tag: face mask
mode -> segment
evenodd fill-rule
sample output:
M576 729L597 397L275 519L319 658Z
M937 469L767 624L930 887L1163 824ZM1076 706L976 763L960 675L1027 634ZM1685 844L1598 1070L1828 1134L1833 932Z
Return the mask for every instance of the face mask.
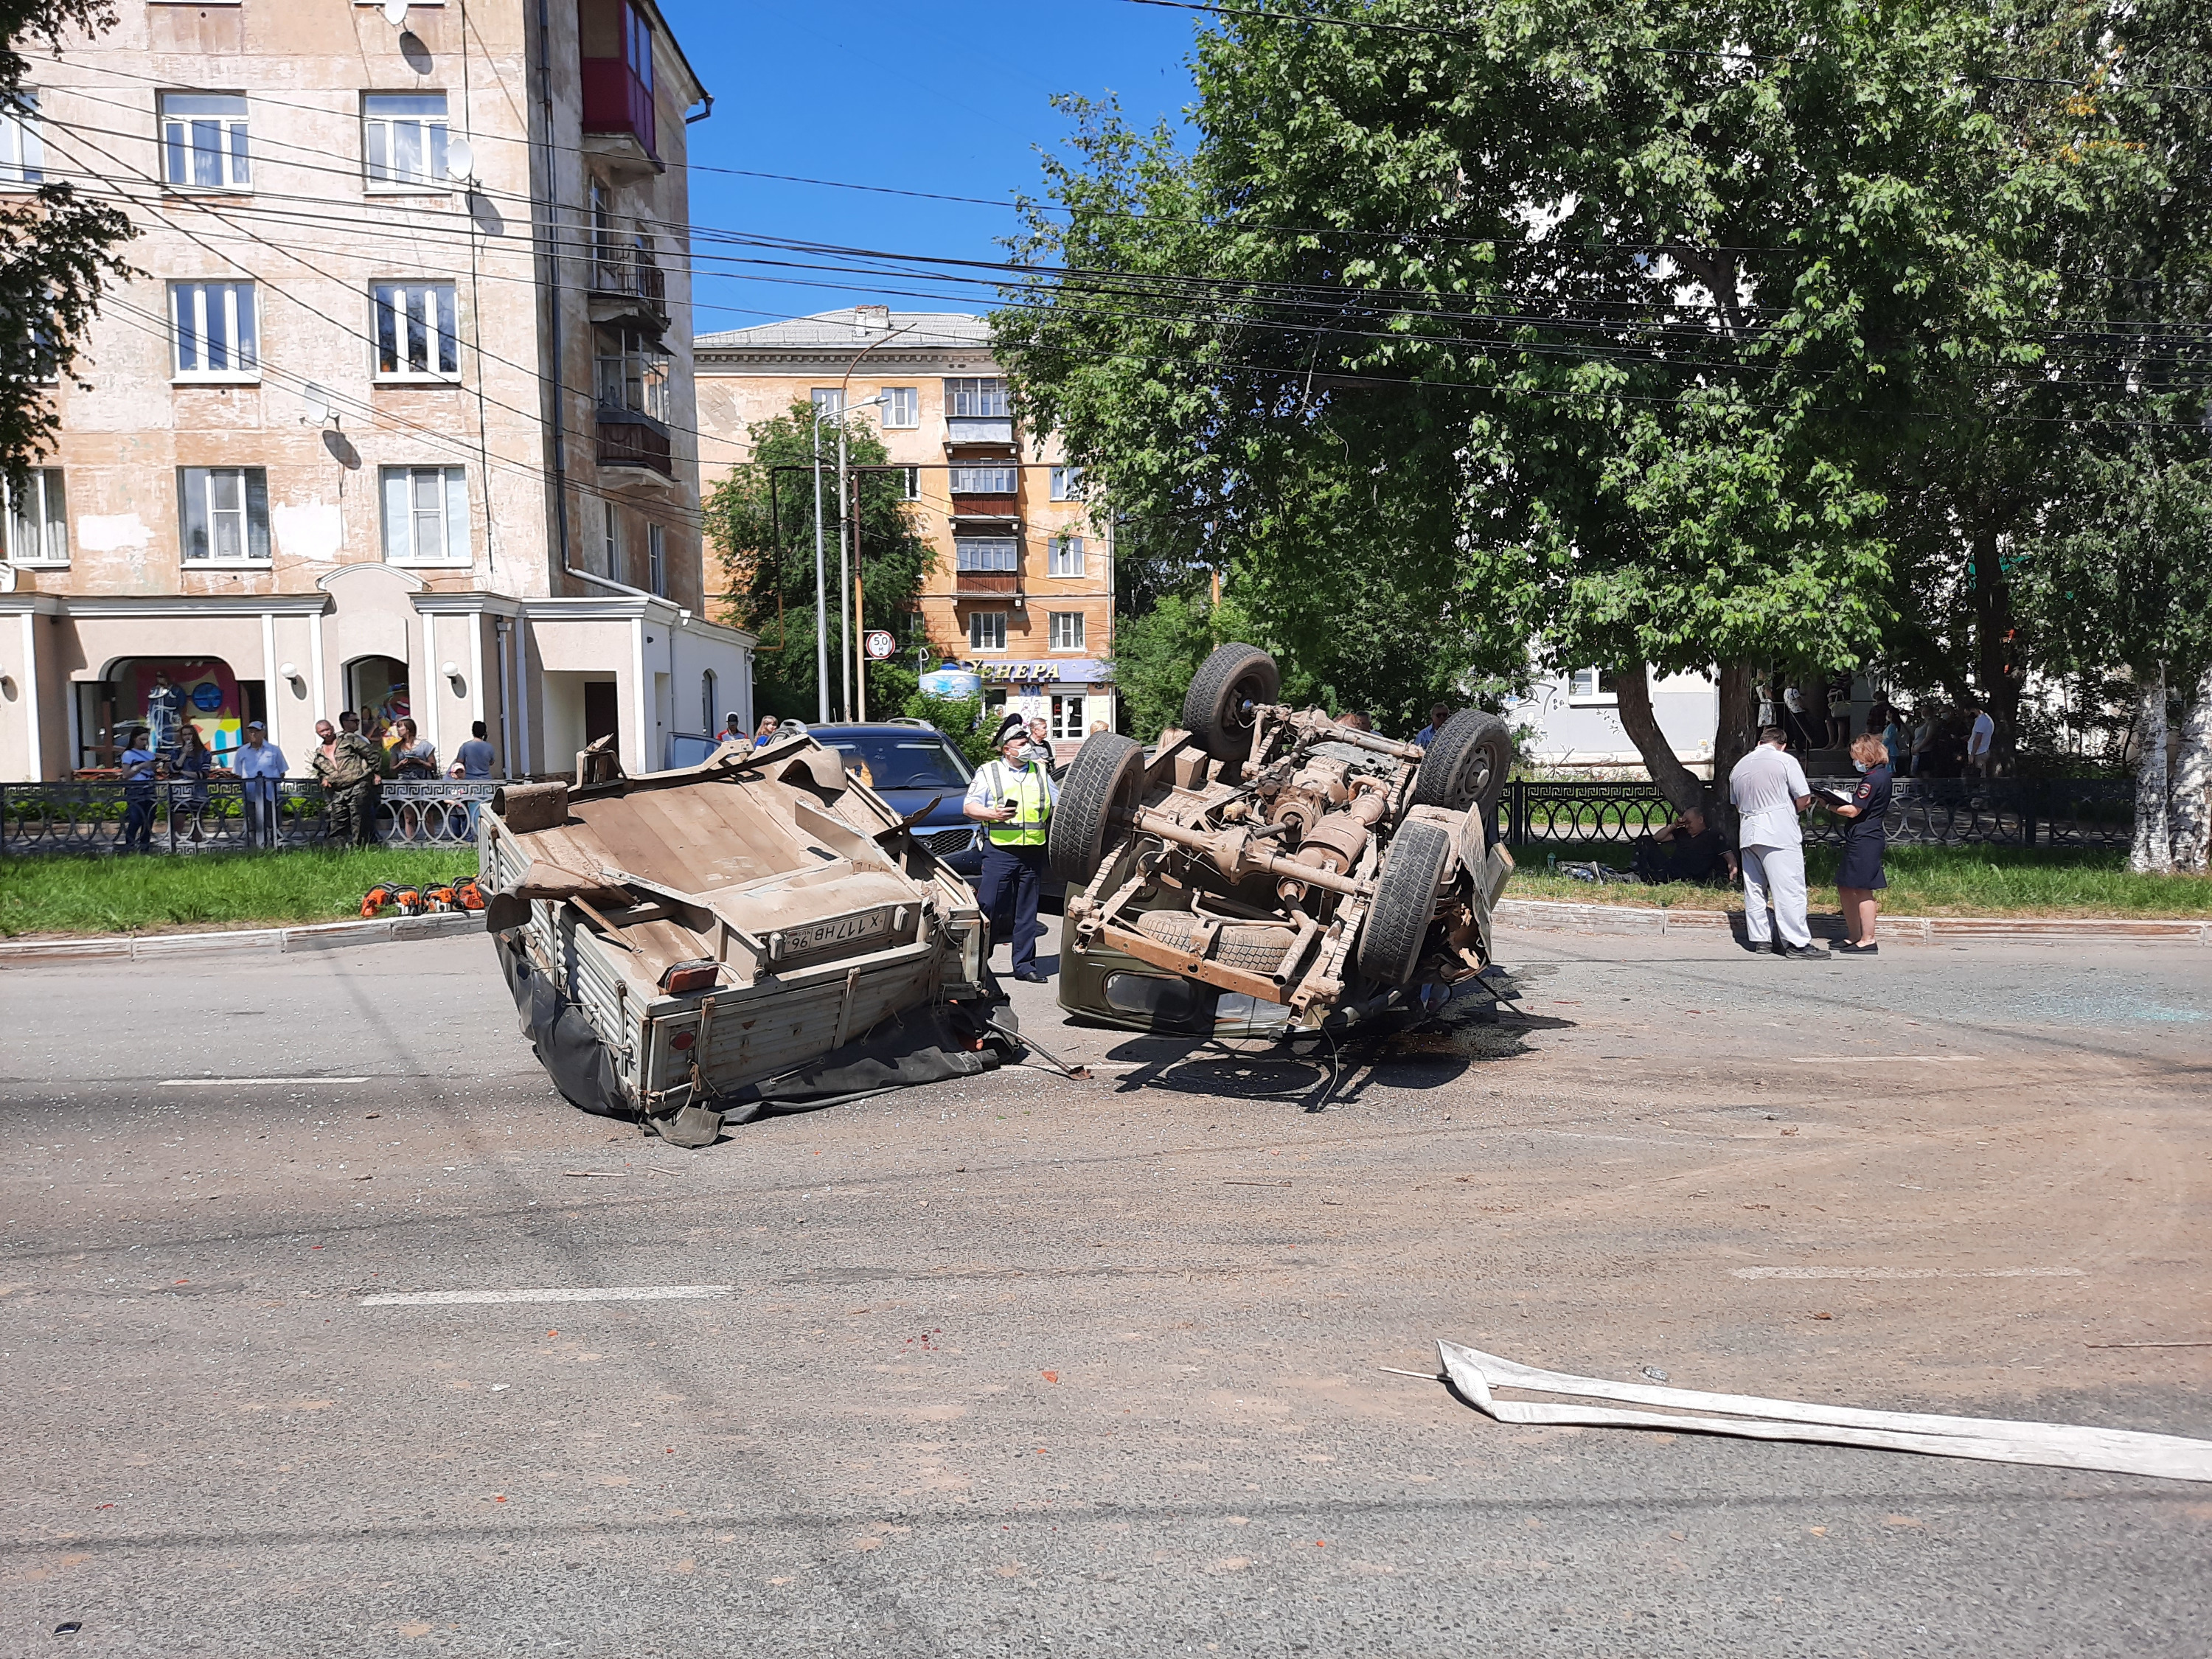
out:
M1855 760L1853 763L1857 772L1863 774L1869 770L1869 763Z

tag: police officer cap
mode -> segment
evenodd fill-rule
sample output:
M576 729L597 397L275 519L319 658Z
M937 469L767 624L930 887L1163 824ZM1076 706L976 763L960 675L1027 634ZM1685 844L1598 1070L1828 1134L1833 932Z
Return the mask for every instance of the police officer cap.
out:
M1008 714L1002 720L994 738L994 748L1001 748L1015 735L1026 735L1027 723L1019 714Z

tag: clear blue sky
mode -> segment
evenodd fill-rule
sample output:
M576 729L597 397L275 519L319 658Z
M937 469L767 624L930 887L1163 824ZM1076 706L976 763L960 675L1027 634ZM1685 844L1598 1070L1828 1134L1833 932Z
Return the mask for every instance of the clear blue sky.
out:
M1004 257L997 240L1015 228L1010 210L716 174L717 167L991 198L1041 188L1036 147L1056 145L1067 126L1048 101L1057 92L1117 95L1133 125L1178 118L1192 94L1186 62L1199 15L1114 0L969 0L954 8L863 0L775 0L758 5L721 0L660 0L684 52L716 100L712 118L691 127L690 215L696 227L979 260ZM821 273L760 273L760 280L720 274L705 258L697 263L696 331L702 333L871 301L901 309L985 309L989 299L937 302L882 287L856 290L799 285L852 280Z

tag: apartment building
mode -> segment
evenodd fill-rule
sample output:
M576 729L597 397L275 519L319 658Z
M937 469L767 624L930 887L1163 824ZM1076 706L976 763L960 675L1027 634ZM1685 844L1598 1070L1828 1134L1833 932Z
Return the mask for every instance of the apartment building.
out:
M631 769L657 769L730 711L750 714L750 636L705 621L690 348L686 136L711 104L652 0L477 0L472 5L324 0L121 0L112 27L36 61L31 104L0 124L0 190L64 177L124 205L143 234L124 251L139 275L111 289L76 372L89 386L56 385L63 435L8 513L0 582L0 777L54 780L112 762L118 732L177 696L220 759L255 719L303 771L318 720L349 708L413 719L444 757L483 720L507 771L564 770L586 740L612 733Z
M799 406L850 409L879 429L891 462L904 466L911 509L939 549L902 647L909 661L957 660L982 678L987 704L1048 720L1056 745L1068 755L1096 722L1113 727L1114 550L1053 434L1021 431L981 318L957 313L894 312L882 306L864 306L698 337L694 343L702 472L708 486L750 455L749 428Z

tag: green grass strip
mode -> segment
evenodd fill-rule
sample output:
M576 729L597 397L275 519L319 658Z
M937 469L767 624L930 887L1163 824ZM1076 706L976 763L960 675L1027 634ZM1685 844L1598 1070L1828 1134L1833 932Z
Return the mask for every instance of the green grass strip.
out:
M0 936L104 934L320 923L358 918L363 893L386 880L418 886L444 883L477 872L477 852L470 847L430 849L307 850L173 855L42 856L0 860Z
M2136 875L2126 871L2126 854L2117 850L1907 845L1888 848L1884 867L1890 886L1880 896L1887 915L2051 917L2202 918L2212 915L2212 878ZM1535 842L1513 848L1518 866L1506 896L1540 900L1741 911L1741 888L1589 883L1547 872L1547 854L1564 863L1601 863L1626 870L1633 854L1627 846ZM1809 846L1806 850L1811 907L1815 913L1833 912L1839 849Z

